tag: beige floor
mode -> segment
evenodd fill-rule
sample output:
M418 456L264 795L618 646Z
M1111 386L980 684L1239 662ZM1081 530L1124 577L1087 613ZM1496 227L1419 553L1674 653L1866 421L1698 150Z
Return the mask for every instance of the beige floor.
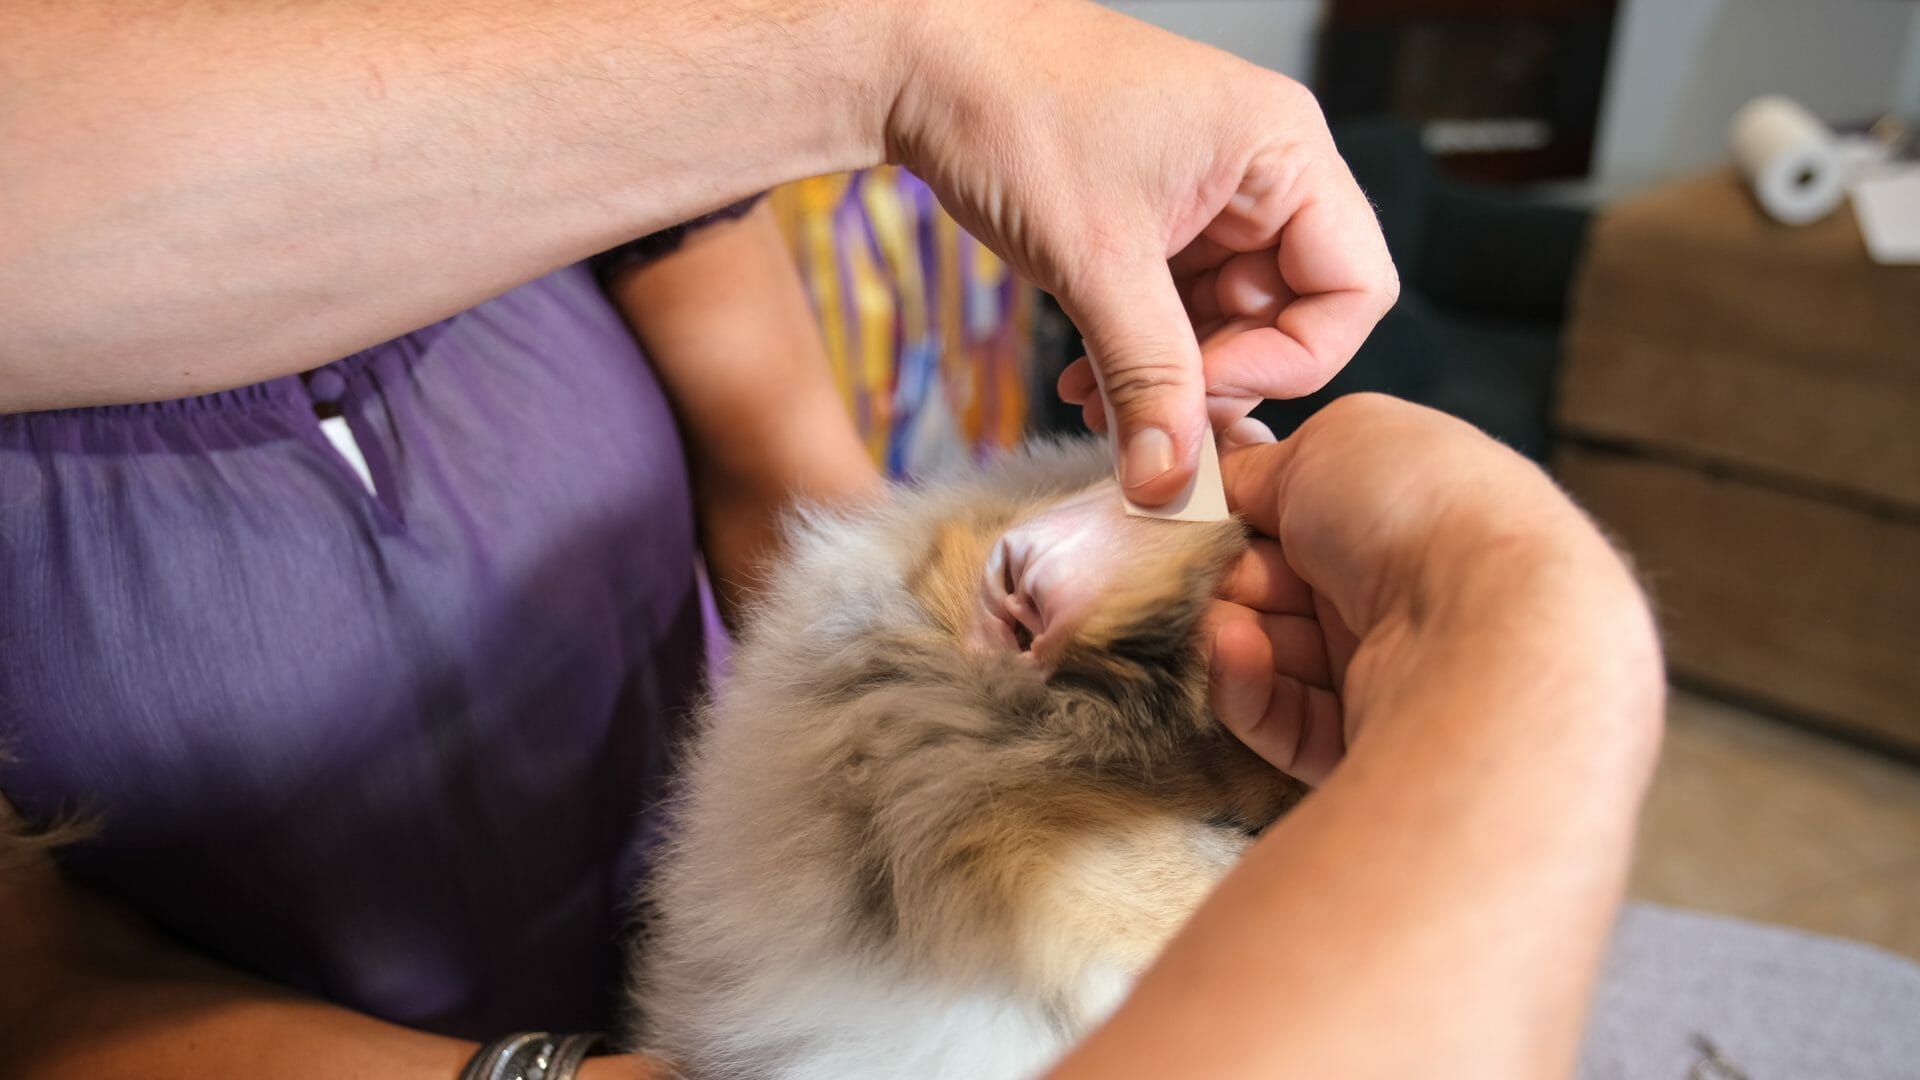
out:
M1920 958L1920 770L1700 696L1674 691L1666 747L1646 810L1631 893L1637 898L1850 937Z

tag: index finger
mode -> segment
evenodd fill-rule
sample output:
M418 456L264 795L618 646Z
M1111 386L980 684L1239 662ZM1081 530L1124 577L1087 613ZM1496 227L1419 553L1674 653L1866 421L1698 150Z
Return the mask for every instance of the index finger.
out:
M1289 172L1253 170L1228 208L1202 234L1224 248L1246 252L1271 249L1281 279L1297 298L1283 306L1270 326L1221 342L1208 359L1210 390L1265 396L1315 378L1321 384L1349 360L1374 326L1399 297L1399 282L1374 212L1343 162L1329 149Z

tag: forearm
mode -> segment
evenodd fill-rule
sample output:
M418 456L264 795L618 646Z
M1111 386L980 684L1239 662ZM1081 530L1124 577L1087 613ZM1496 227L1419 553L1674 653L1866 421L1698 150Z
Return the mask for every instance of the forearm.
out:
M865 453L835 383L802 285L771 211L763 203L739 221L711 226L692 235L676 253L612 279L609 291L644 345L664 384L686 441L707 564L727 614L747 600L766 563L778 552L781 516L798 500L830 504L869 498L881 489L880 474Z
M269 985L189 954L160 939L118 906L68 883L39 845L20 842L17 820L5 798L0 798L0 991L0 1057L7 1076L33 1080L207 1080L389 1078L393 1080L453 1080L474 1046L458 1040L412 1031Z
M6 1062L5 1076L22 1080L433 1080L456 1080L477 1044L403 1027L246 976L164 942L115 905L67 884L39 851L17 861L0 819L0 956L0 1061ZM672 1073L663 1063L640 1053L591 1058L580 1070L580 1080L658 1080Z
M1354 659L1344 685L1377 687L1347 704L1359 734L1327 783L1266 834L1140 984L1134 998L1057 1073L1060 1077L1202 1075L1542 1077L1569 1073L1605 937L1625 883L1636 813L1657 747L1663 683L1650 620L1626 572L1582 526L1557 543L1511 551L1435 552L1431 581L1378 614L1381 624ZM1462 542L1500 544L1485 532Z
M505 0L397 5L358 0L292 5L29 0L0 9L0 311L0 411L184 395L304 369L442 317L556 267L791 178L878 162L901 59L895 4L828 0L745 0L724 4L591 0L532 5Z
M472 1043L412 1030L251 980L190 958L148 956L148 972L70 973L51 987L41 1005L18 1019L30 1028L1 1044L18 1080L364 1080L457 1080L477 1045ZM579 1080L659 1080L672 1074L668 1066L637 1054L591 1058L579 1071Z
M292 1080L456 1080L475 1044L414 1031L211 969L166 964L141 974L70 972L49 988L52 994L20 1020L32 1027L8 1041L10 1057L22 1080L247 1080L267 1076Z

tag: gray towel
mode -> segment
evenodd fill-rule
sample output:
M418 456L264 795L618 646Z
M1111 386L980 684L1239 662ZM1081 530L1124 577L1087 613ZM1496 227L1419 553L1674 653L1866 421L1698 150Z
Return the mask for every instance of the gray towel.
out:
M1726 918L1637 904L1628 906L1619 923L1586 1038L1580 1070L1582 1080L1903 1080L1920 1079L1920 964L1864 944ZM1717 1050L1719 1064L1702 1065Z

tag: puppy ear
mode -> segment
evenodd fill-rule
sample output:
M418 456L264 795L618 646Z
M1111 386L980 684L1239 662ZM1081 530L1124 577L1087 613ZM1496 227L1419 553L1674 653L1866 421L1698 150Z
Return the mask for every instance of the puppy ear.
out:
M1198 523L1165 521L1127 515L1112 482L1104 482L1050 506L1007 529L995 543L980 574L979 619L991 621L973 628L975 641L1023 650L1049 670L1070 646L1104 650L1140 624L1196 620L1230 561L1245 547L1244 530L1237 522Z

